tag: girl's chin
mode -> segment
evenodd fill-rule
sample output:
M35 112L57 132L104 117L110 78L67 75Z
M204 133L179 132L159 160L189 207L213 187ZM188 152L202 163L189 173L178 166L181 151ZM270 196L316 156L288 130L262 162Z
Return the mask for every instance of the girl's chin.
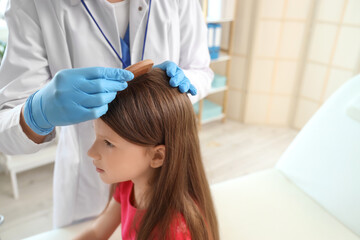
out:
M123 182L129 181L132 179L126 178L119 178L118 176L113 178L106 174L106 172L103 172L99 174L100 179L105 183L107 184L111 184Z
M102 181L106 184L113 184L121 182L124 182L120 180L119 182L117 179L109 179L105 176L102 174L100 174L100 177Z
M100 174L100 177L103 182L107 184L111 184L114 182L111 181L102 174Z

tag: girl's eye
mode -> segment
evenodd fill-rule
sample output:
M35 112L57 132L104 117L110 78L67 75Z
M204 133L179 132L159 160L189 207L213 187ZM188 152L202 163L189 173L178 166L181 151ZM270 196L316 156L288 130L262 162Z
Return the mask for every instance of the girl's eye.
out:
M114 145L109 142L110 141L104 140L105 144L109 147L113 147Z

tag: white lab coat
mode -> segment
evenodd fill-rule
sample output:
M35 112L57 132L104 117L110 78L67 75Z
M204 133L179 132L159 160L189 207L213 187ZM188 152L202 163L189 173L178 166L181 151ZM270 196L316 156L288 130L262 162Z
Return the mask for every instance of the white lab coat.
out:
M7 11L5 15L9 30L8 47L0 69L0 151L9 154L33 153L39 150L54 140L54 133L50 134L42 144L36 144L27 138L19 124L20 109L28 96L45 85L61 69L101 66L118 68L122 65L92 21L79 0L10 0ZM207 47L206 28L198 0L153 0L151 11L144 59L152 59L157 64L169 59L179 65L198 90L198 96L190 98L193 102L205 96L210 88L213 74L209 67L210 60ZM78 220L98 215L103 209L108 200L108 186L101 181L87 153L95 138L91 120L80 124L62 127L55 164L54 181L54 226L58 227L70 224ZM148 0L130 0L130 46L132 63L138 62L141 58L148 6ZM109 39L121 55L121 50L115 13L110 3L105 0L85 0L92 13Z

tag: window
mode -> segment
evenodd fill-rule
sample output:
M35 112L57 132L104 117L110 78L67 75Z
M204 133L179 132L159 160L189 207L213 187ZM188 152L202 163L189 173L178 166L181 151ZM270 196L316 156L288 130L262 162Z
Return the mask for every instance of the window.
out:
M3 19L4 17L4 12L5 12L8 0L0 0L0 19Z

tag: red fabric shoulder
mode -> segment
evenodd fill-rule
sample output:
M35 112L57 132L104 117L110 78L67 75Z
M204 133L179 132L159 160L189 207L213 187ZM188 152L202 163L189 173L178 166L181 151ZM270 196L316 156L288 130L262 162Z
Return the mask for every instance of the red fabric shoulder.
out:
M118 183L114 192L113 197L117 202L121 203L122 200L125 196L125 198L130 195L128 194L131 192L133 184L131 181L125 181L127 182L122 182Z
M173 236L175 236L175 240L191 240L191 235L189 230L186 224L186 222L182 214L178 214L174 219L171 224L170 228Z

